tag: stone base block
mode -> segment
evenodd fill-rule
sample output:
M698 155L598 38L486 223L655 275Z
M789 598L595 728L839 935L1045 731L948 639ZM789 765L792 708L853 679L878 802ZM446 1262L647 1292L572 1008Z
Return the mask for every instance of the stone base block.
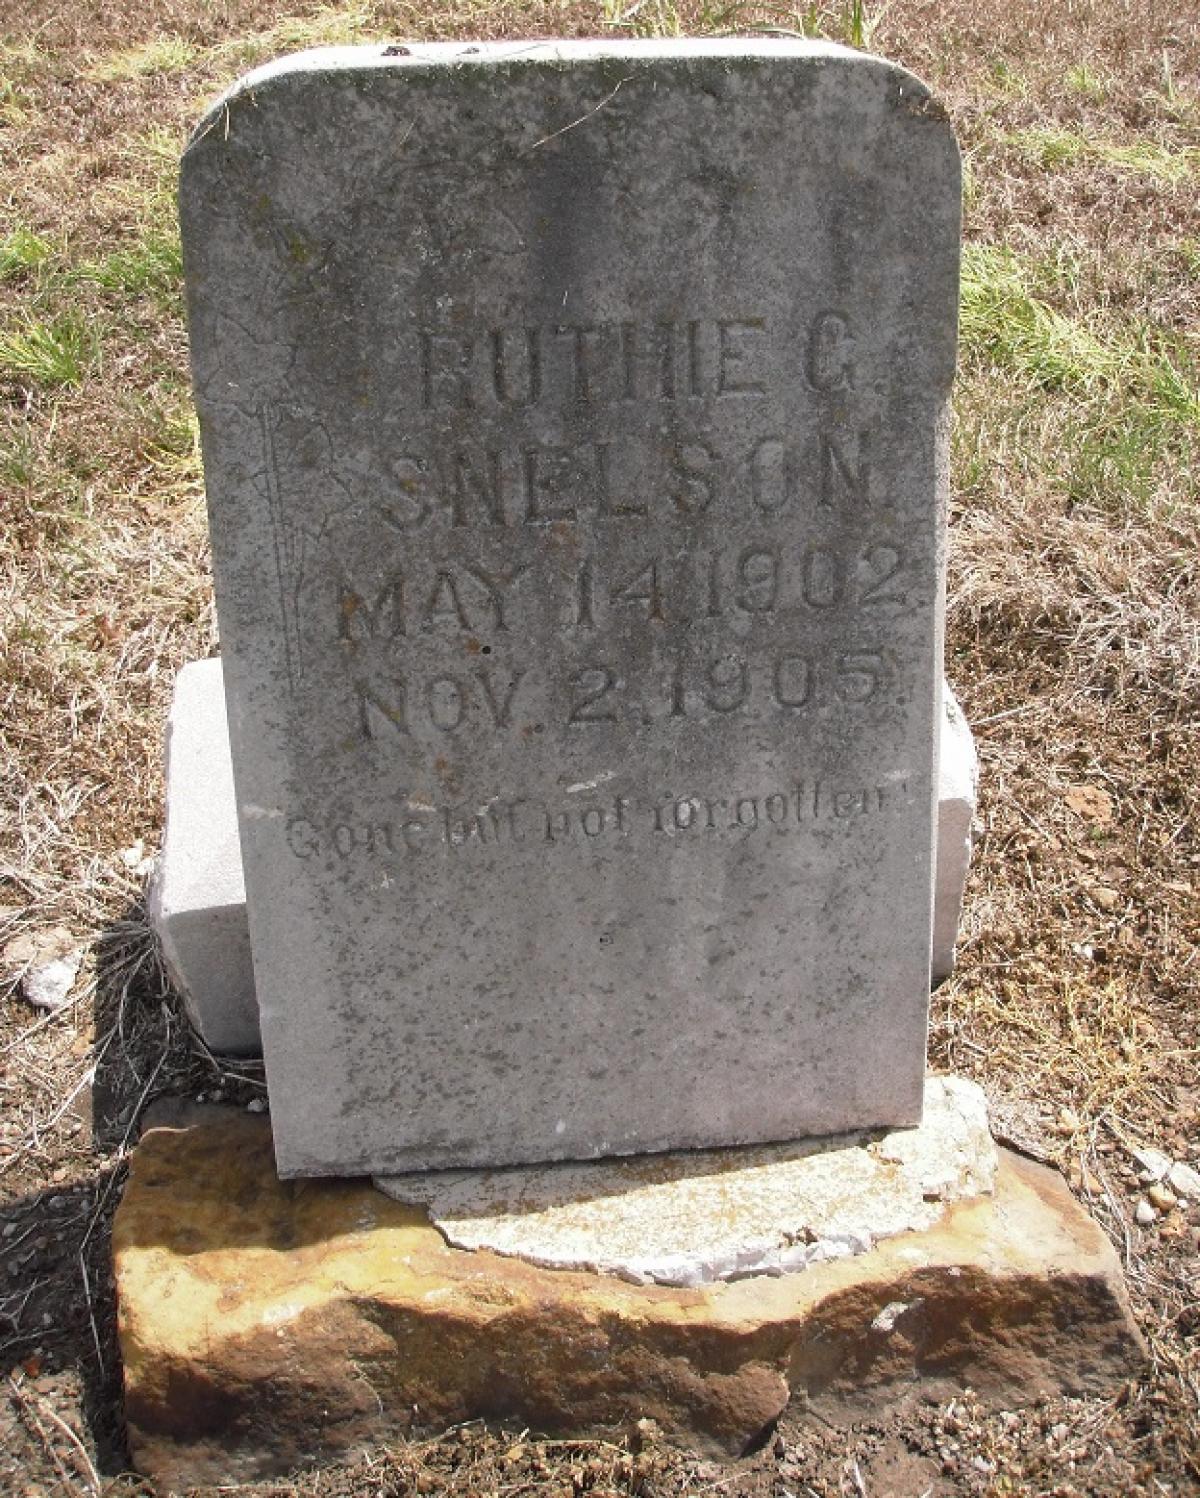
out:
M139 1144L113 1231L129 1437L136 1466L166 1487L253 1481L419 1428L490 1416L565 1435L609 1434L641 1416L653 1418L676 1440L706 1451L739 1454L763 1435L793 1398L836 1420L872 1412L917 1390L944 1399L968 1385L993 1404L1012 1407L1045 1392L1095 1393L1110 1390L1142 1360L1116 1255L1055 1174L1001 1150L992 1193L952 1204L924 1229L902 1232L857 1255L825 1259L804 1269L687 1287L632 1283L613 1275L541 1267L487 1250L452 1248L419 1206L400 1204L362 1181L278 1181L267 1119L223 1109L194 1109L185 1126L151 1128Z
M168 723L166 750L166 814L163 847L149 885L149 912L165 965L200 1036L214 1052L235 1055L261 1055L261 1040L254 982L221 661L217 658L187 664L178 674Z
M215 658L188 664L179 672L169 720L167 742L167 811L163 848L150 886L150 913L167 969L200 1036L214 1052L235 1055L262 1054L249 938L221 662ZM947 685L941 736L932 982L941 982L953 969L954 947L971 850L970 830L977 796L977 763L970 728Z
M943 681L943 714L940 730L936 851L934 875L934 908L931 977L934 987L946 979L953 970L957 937L973 842L973 824L978 802L978 759L970 726L948 684Z

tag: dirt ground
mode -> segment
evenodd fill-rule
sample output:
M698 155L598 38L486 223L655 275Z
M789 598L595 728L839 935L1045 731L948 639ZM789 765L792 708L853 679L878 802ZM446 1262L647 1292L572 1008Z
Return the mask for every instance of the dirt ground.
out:
M258 0L155 0L128 10L89 0L0 0L0 1084L0 1490L19 1496L142 1491L127 1468L107 1231L142 1111L163 1093L253 1103L265 1094L259 1067L216 1063L192 1037L157 964L144 913L145 871L161 830L161 726L175 668L216 649L197 449L190 407L172 190L179 149L203 102L254 61L317 41L786 28L859 41L914 68L940 92L958 128L967 167L961 374L957 391L946 668L978 736L983 799L958 972L934 997L931 1065L974 1077L989 1091L998 1134L1059 1168L1117 1245L1151 1357L1143 1376L1105 1401L1047 1401L1021 1412L981 1412L970 1395L840 1431L787 1415L765 1449L725 1468L668 1449L647 1429L575 1445L476 1424L242 1494L520 1494L938 1495L951 1494L1158 1495L1200 1492L1200 1204L1154 1188L1133 1151L1151 1148L1200 1168L1200 950L1198 498L1200 463L1200 19L1191 5L1119 0L953 0L787 7L462 1L269 8ZM80 964L61 1008L30 1003L29 973L58 955Z

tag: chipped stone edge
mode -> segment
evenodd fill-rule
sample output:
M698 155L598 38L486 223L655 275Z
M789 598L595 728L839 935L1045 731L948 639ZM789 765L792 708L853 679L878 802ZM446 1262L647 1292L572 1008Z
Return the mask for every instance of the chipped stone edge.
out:
M500 1247L436 1215L434 1205L412 1188L421 1175L460 1180L475 1173L468 1170L422 1173L401 1177L374 1177L375 1188L396 1200L421 1207L449 1247L464 1251L488 1251L545 1269L590 1272L638 1285L654 1284L674 1288L695 1288L760 1276L774 1278L803 1271L819 1263L864 1255L887 1239L930 1229L955 1203L993 1194L999 1156L991 1139L986 1096L974 1081L955 1076L927 1077L926 1089L937 1087L952 1102L964 1135L986 1136L992 1148L981 1170L967 1169L960 1181L924 1179L922 1189L928 1211L914 1215L903 1229L876 1231L867 1224L811 1240L797 1241L782 1230L778 1238L752 1240L732 1254L706 1260L698 1255L681 1254L640 1257L594 1255L565 1259L527 1249L518 1252ZM824 1142L828 1148L864 1148L884 1160L903 1165L920 1127L890 1130L882 1136L862 1132L833 1136Z

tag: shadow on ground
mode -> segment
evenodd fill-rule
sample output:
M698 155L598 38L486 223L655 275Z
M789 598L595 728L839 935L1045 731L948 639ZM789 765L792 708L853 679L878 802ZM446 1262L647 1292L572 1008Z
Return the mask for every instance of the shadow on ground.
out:
M50 1458L63 1484L93 1487L96 1477L128 1471L110 1239L112 1217L121 1198L129 1150L136 1144L145 1110L162 1095L242 1102L261 1095L261 1064L237 1064L232 1072L209 1054L193 1033L160 965L144 898L138 898L96 936L90 1072L69 1102L82 1126L76 1130L77 1145L53 1171L51 1184L0 1205L0 1376L6 1380L7 1407L0 1416L6 1446L32 1445ZM76 1447L59 1412L81 1409L95 1457Z

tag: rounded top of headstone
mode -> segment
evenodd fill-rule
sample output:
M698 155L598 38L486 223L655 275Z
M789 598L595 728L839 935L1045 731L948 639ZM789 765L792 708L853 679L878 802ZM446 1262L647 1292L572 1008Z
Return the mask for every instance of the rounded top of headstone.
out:
M944 126L953 141L946 110L917 76L893 61L828 41L788 38L636 38L621 41L544 39L479 42L408 42L315 48L277 58L252 70L234 83L210 106L192 134L187 151L202 143L226 118L233 103L243 100L257 104L263 91L348 73L408 74L472 69L535 70L603 63L631 67L716 63L721 65L798 63L813 67L852 67L860 77L869 72L895 90L896 102L912 115Z

